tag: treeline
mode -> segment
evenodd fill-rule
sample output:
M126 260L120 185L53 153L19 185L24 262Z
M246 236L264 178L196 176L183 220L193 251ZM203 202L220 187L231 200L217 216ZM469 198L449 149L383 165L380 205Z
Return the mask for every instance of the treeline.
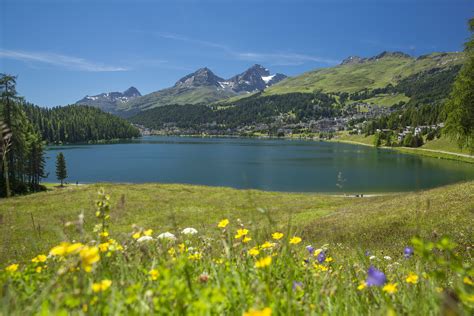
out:
M319 92L314 93L294 93L279 95L263 96L259 94L230 103L207 105L203 104L193 105L171 105L159 107L141 113L129 119L131 122L152 128L159 129L168 124L173 124L181 128L195 128L211 124L217 128L235 128L241 126L265 123L272 123L281 118L287 123L305 122L310 120L337 116L341 110L334 96L329 95Z
M37 191L43 189L40 184L41 178L45 177L44 143L40 134L29 120L24 111L21 105L22 99L18 97L15 88L16 78L8 75L1 75L0 78L0 186L0 197L8 197L15 194L20 194Z
M42 108L25 102L23 109L35 128L41 135L42 139L49 143L65 143L94 142L104 140L123 139L141 136L139 130L126 121L120 118L90 106L80 105L71 105L62 107L46 108Z

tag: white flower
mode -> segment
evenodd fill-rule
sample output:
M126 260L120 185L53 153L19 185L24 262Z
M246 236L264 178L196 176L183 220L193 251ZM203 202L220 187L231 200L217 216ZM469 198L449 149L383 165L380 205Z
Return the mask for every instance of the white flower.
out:
M139 243L141 243L151 241L153 240L153 237L149 236L143 236L137 239L138 244Z
M389 256L384 256L384 259L389 261L393 259Z
M176 240L176 239L175 235L169 232L166 232L161 234L156 238L161 239Z
M369 257L369 260L373 260L376 259L376 256L373 255Z
M199 232L195 229L190 227L183 229L181 233L185 235L193 235L198 233Z

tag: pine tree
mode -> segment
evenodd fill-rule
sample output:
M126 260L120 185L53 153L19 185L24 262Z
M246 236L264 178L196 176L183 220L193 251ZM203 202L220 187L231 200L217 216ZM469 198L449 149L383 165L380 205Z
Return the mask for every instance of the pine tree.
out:
M63 186L63 182L68 176L67 177L66 163L65 158L62 152L58 153L56 161L56 173L57 179L61 181L61 186Z
M469 27L472 34L470 41L465 44L466 61L461 70L454 84L450 97L446 104L445 111L447 115L446 125L444 132L452 139L456 141L461 148L468 148L474 152L474 17L469 22Z

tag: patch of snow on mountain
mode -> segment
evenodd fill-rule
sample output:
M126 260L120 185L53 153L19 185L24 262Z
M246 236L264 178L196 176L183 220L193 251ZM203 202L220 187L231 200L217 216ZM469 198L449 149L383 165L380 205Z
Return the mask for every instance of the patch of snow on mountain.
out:
M268 76L263 76L261 77L264 82L267 83L272 80L272 78L276 75L272 75Z

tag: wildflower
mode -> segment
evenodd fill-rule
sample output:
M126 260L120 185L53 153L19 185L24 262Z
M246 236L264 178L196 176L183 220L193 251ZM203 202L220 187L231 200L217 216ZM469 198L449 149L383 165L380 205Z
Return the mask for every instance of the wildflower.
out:
M248 254L251 256L256 256L260 253L258 249L255 247L251 248L249 251L248 249Z
M474 281L473 283L472 279L467 276L463 278L463 282L468 285L474 286Z
M158 279L159 275L159 274L158 270L154 269L153 269L151 270L150 270L148 274L149 274L149 278L154 281Z
M388 261L391 261L393 259L389 256L384 256L384 259Z
M5 269L5 271L12 273L17 271L19 267L19 264L12 264L8 266Z
M92 291L96 293L100 292L104 292L105 291L111 286L112 282L111 280L105 279L100 282L92 284Z
M92 265L99 261L100 260L99 249L98 247L93 247L85 246L80 252L79 254L81 258L82 264L83 269L87 272L90 272L92 269Z
M137 239L140 238L141 234L140 232L137 232L133 234L132 237L133 239Z
M327 257L325 260L325 262L329 263L333 261L333 258L331 257Z
M260 246L261 249L265 249L272 248L273 245L269 242L267 241Z
M175 240L176 240L176 239L175 235L169 232L166 232L161 234L156 238L160 239Z
M389 294L393 294L397 292L398 291L397 286L399 284L395 283L387 283L382 289L383 291L388 293Z
M224 228L229 224L229 220L228 219L224 219L222 220L218 223L218 227L220 228Z
M137 239L137 242L140 243L148 242L153 240L153 237L146 235L144 235Z
M107 252L109 248L109 244L107 241L106 243L102 243L98 245L100 251L103 252Z
M301 282L294 281L293 284L292 289L295 290L303 290L303 283Z
M37 268L36 266L35 272L37 273L41 273L43 269L43 267L39 266Z
M295 236L291 238L289 242L291 244L297 244L301 242L303 240L299 237Z
M372 266L368 268L368 276L366 282L368 287L369 286L381 286L385 284L387 280L385 274L381 271Z
M309 246L306 246L306 249L309 253L311 255L313 254L315 249L311 245L307 245Z
M106 231L104 231L100 233L99 236L105 238L109 236L109 233Z
M329 269L328 267L323 265L314 263L313 266L316 270L321 271L328 271Z
M418 275L414 274L415 273L410 272L406 278L406 282L409 283L414 284L418 283L418 279L419 279Z
M195 229L191 227L183 229L181 233L185 235L194 235L198 233L199 232Z
M186 247L184 243L182 243L178 245L178 249L180 253L183 253L187 251Z
M360 282L359 287L358 285L357 290L361 291L365 289L367 287L367 283L365 282Z
M202 257L203 256L199 253L197 252L193 254L190 254L188 257L188 259L198 261L196 260L200 260Z
M262 268L266 267L270 265L272 261L272 257L271 256L267 256L267 257L261 259L256 262L255 265L256 268Z
M251 241L253 239L251 237L247 236L245 236L242 241L243 243L247 243Z
M47 260L47 256L42 254L41 254L37 256L31 260L34 263L41 263L46 261Z
M276 232L272 234L272 238L276 240L281 240L279 239L283 238L284 234L279 232Z
M235 239L238 239L243 237L247 235L249 231L246 229L238 229L237 232L236 236L235 234Z
M269 307L267 307L262 310L254 310L252 309L247 312L244 312L243 316L271 316L272 314L272 309Z
M376 256L373 255L369 257L369 260L373 260L376 259Z
M319 263L323 263L326 259L326 255L324 251L322 251L317 255L317 259Z
M175 248L171 248L168 250L168 254L171 256L174 256L176 252Z
M151 229L147 229L149 230L146 230L142 233L146 236L151 236L153 232L153 230Z
M370 251L368 250L365 251L365 256L367 256L367 257L371 255Z
M408 258L412 257L414 253L414 249L411 247L405 247L404 252L404 257L408 259Z
M68 242L63 242L59 245L54 247L50 250L50 254L53 256L65 256L67 251L67 246L68 248L69 244Z

